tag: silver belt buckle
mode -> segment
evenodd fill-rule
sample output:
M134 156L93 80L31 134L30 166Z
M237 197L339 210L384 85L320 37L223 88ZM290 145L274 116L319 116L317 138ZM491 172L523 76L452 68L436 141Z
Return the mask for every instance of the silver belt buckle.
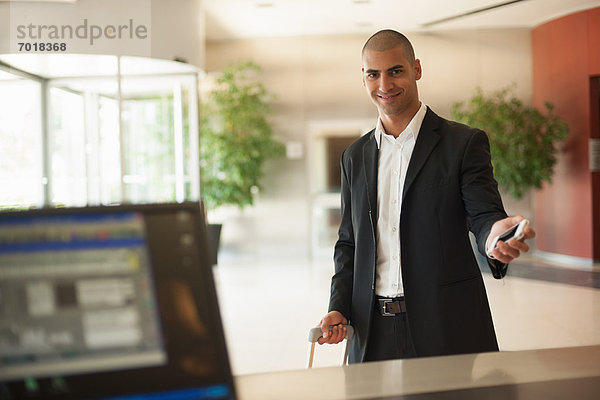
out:
M387 305L392 303L394 301L391 299L379 299L381 306L383 313L382 311L382 316L391 317L395 316L395 314L387 311Z

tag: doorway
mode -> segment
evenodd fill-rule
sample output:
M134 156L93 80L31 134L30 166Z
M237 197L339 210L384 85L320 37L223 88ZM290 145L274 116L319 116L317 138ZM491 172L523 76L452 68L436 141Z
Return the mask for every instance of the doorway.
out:
M310 248L312 257L330 257L336 240L341 217L340 208L341 170L340 162L343 151L358 138L372 129L373 119L366 120L358 119L357 120L327 121L312 121L309 125L310 139L310 153L308 162L310 181Z
M593 259L595 263L600 262L600 76L595 76L590 78L590 99L591 103L590 111L591 125L589 143L589 160L591 180L592 206L592 230L593 252Z

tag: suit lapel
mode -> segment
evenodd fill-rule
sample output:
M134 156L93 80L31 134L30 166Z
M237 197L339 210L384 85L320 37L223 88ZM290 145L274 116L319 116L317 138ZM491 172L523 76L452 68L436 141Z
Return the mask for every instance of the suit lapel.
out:
M402 197L404 199L413 182L424 165L430 154L437 144L440 138L439 130L440 118L428 107L413 151L407 172L404 185Z
M376 141L374 135L374 130L368 134L371 136L363 148L363 158L366 183L367 183L367 192L369 204L369 210L377 212L377 179L378 157L378 150ZM376 216L373 214L374 221L376 221Z

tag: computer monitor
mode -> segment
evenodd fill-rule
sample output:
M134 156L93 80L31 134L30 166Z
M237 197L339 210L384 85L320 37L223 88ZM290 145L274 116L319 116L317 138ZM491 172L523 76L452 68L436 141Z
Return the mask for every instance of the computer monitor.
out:
M80 399L143 400L234 399L235 393L208 255L204 215L199 203L136 205L32 210L0 213L0 399L15 399Z

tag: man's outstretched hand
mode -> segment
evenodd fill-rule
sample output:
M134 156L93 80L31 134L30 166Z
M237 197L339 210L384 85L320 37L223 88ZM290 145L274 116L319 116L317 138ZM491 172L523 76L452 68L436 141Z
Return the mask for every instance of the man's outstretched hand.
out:
M508 264L516 258L519 257L522 252L526 252L530 249L525 240L534 238L536 234L534 230L529 225L523 231L524 235L522 239L519 240L511 239L506 242L498 241L495 249L490 252L494 259L496 259L503 263ZM513 216L500 220L493 224L490 233L486 242L486 250L493 239L493 238L502 233L525 218L521 216Z

